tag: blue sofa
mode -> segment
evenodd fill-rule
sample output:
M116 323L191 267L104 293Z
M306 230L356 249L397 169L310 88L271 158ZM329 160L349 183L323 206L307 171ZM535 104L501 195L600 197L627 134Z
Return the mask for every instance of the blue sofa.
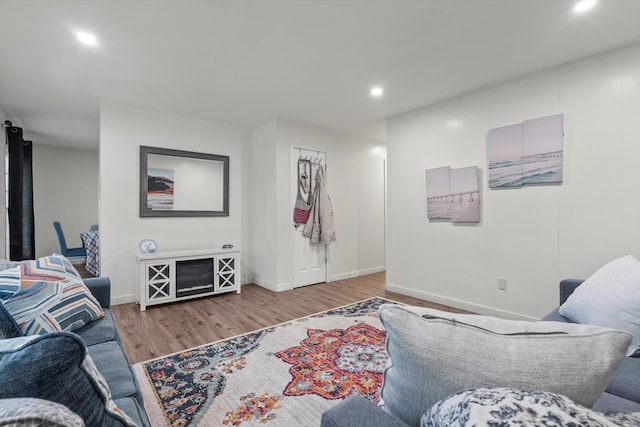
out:
M87 425L96 425L96 420L100 419L100 425L118 426L124 424L116 417L105 416L104 402L94 397L80 383L84 380L89 390L101 387L93 379L87 380L86 371L81 371L85 366L85 353L90 355L95 367L106 381L111 397L116 406L116 414L121 409L137 426L149 426L150 424L144 409L142 395L132 369L123 350L110 307L110 280L105 277L84 279L84 281L103 309L105 316L73 332L56 332L35 338L23 337L5 338L0 341L0 367L10 372L3 372L3 380L0 386L0 404L14 401L18 398L33 398L56 402L70 408L82 408L74 412L82 417Z
M360 396L351 396L323 413L320 427L408 427L405 423L380 408L370 401ZM640 358L625 357L617 368L607 389L595 404L593 409L598 411L623 412L640 412L640 362ZM584 280L567 279L560 282L560 305L562 305L573 292ZM558 307L540 320L545 321L551 321L570 322L570 320L560 315Z

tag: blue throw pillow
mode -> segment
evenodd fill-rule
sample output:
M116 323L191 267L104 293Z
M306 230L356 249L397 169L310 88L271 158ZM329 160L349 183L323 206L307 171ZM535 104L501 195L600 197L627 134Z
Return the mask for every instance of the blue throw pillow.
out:
M559 313L576 323L596 325L630 332L633 336L633 341L627 355L632 356L640 346L640 261L629 255L614 260L605 265L584 281L559 308Z
M56 331L72 331L80 328L104 315L102 308L86 286L79 274L68 260L60 255L53 255L30 261L26 261L13 268L0 272L0 301L24 335L40 335Z
M65 332L57 332L43 335L0 340L0 372L2 372L2 384L0 388L0 399L26 397L49 400L64 405L82 418L87 426L130 426L136 424L116 406L112 399L106 381L97 370L82 341L76 334Z

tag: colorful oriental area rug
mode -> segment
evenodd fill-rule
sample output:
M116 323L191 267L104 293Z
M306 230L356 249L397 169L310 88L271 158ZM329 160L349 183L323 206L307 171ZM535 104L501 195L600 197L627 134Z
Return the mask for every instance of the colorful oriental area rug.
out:
M360 394L377 403L387 356L385 348L385 333L377 316L379 305L395 302L380 298L373 298L210 344L134 365L134 371L143 391L146 410L153 426L319 426L322 412L352 394Z

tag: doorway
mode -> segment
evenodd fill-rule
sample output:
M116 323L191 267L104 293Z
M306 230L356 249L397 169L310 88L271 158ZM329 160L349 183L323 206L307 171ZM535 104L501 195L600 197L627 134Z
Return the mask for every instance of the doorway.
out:
M292 284L294 288L314 284L327 282L326 244L320 243L311 243L309 238L302 235L303 225L296 226L293 222L293 212L298 193L299 181L299 159L310 160L308 173L309 192L303 192L302 197L310 199L315 189L315 178L318 165L322 164L326 168L326 152L310 148L292 146L290 152L290 173L291 179L290 202L290 210L292 217L292 236L293 270Z

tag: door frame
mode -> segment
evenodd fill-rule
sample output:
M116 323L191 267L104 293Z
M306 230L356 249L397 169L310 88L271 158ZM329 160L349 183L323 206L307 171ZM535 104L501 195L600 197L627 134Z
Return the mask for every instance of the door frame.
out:
M298 151L299 155L303 151L315 152L324 155L324 160L325 174L327 170L328 157L327 150L323 148L307 146L295 144L291 144L289 150L289 179L290 185L289 198L290 212L292 217L297 193L297 185L292 174L293 172L292 163L294 151ZM296 285L295 280L296 275L295 272L295 235L296 231L294 226L291 225L290 241L291 255L290 261L291 271L291 289L309 285ZM329 256L329 245L325 243L324 246L325 250L324 263L325 269L324 282L319 283L325 283L329 282L329 271L330 267ZM295 185L296 191L293 191Z

